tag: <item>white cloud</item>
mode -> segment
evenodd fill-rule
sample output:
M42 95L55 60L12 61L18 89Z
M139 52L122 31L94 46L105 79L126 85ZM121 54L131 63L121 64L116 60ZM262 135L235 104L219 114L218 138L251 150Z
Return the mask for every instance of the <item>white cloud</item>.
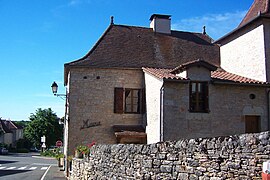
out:
M208 14L201 17L196 17L185 19L180 20L175 23L172 24L172 29L183 31L203 32L202 31L202 27L206 25L206 30L207 34L211 36L214 39L220 38L237 27L245 15L247 11L236 11L238 12L233 12L221 14Z

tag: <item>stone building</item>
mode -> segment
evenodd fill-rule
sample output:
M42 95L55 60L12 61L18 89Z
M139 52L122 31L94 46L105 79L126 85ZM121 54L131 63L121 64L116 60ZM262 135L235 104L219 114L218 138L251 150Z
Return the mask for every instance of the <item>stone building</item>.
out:
M146 109L151 107L145 107L145 82L144 73L141 67L166 68L174 68L181 64L197 59L203 59L208 61L217 66L220 64L219 59L219 46L212 44L212 40L206 33L194 33L171 30L170 26L171 20L169 15L151 15L151 28L117 25L112 23L91 50L85 56L78 60L65 64L65 84L67 87L68 100L67 105L67 119L65 127L65 145L68 146L69 153L73 152L75 147L80 144L87 144L93 141L100 143L147 143L147 136L145 129L147 121L146 116Z
M233 73L262 81L270 81L270 5L269 0L255 0L244 18L237 28L215 42L216 43L220 44L221 66L226 70Z
M238 72L237 69L247 69L247 71L261 67L256 63L250 62L246 64L234 64L233 61L240 61L238 55L243 56L241 50L237 49L238 45L230 47L229 39L235 34L241 39L242 34L245 40L241 47L244 51L250 51L244 44L250 42L252 35L247 37L241 32L259 22L268 23L268 17L263 11L257 19L243 23L239 28L216 42L221 44L221 49L205 32L195 33L171 30L171 16L155 14L150 17L150 28L133 26L117 25L112 22L104 33L90 51L81 59L65 64L65 84L67 88L67 103L65 127L65 155L73 153L76 146L82 144L89 144L94 141L107 144L118 143L152 143L165 140L175 140L181 138L202 137L226 135L248 132L257 132L267 130L269 126L269 105L267 89L270 87L265 78L257 78L256 75L250 76L253 72L247 73ZM261 44L265 41L258 39L259 50L265 47L265 56L258 52L253 59L245 58L249 61L255 59L261 62L268 52L269 48ZM230 53L226 52L227 44L229 49L234 49L238 52ZM252 7L257 6L260 1L256 0ZM253 73L264 72L260 68ZM264 77L262 73L257 77ZM220 61L220 51L222 56Z
M22 139L23 137L23 127L22 127L18 125L13 121L9 120L5 120L0 118L0 143L5 144L12 147L15 147L16 145L17 140Z
M221 68L202 60L198 60L186 63L179 66L174 69L158 68L143 68L145 75L146 94L147 122L146 130L147 136L147 143L154 143L162 141L177 140L180 138L188 138L211 137L229 135L243 133L253 133L268 130L268 121L267 88L269 88L269 84L230 73L225 71Z

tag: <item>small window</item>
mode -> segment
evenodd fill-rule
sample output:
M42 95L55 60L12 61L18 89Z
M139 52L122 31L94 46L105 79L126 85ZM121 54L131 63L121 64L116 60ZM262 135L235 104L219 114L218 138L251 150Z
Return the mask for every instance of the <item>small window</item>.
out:
M190 112L209 112L208 97L208 82L191 82L190 85Z
M144 107L145 109L145 101L144 90L142 89L129 89L119 88L115 88L115 95L114 100L115 98L114 107L114 112L117 113L143 113L145 112Z

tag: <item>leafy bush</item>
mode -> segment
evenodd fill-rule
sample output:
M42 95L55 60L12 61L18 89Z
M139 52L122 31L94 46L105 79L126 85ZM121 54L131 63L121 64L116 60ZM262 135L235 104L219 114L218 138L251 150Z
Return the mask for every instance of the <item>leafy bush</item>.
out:
M54 152L50 150L46 150L40 153L42 157L43 156L50 157L55 157L55 152Z
M0 143L0 147L8 148L8 145L3 143Z
M59 158L65 157L64 156L63 154L60 150L60 148L55 148L57 149L46 150L43 152L41 152L41 156L52 157L54 157L58 159Z
M28 149L24 148L19 148L18 150L17 148L17 153L28 153L30 151Z
M84 145L80 145L76 147L76 150L80 153L87 154L85 155L89 154L90 150L88 146Z
M17 139L16 145L17 149L20 149L25 148L30 149L32 145L32 143L27 139L19 139L18 141Z

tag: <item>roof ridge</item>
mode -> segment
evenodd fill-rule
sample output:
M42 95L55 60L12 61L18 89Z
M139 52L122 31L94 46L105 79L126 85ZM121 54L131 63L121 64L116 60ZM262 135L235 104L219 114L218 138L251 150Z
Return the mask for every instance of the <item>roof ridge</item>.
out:
M132 25L118 24L112 24L115 26L126 27L139 28L152 30L152 28L143 26ZM179 30L171 29L171 32L179 32L188 33L195 34L204 35L202 32L188 31ZM210 38L212 39L208 34L204 34L206 35Z
M261 15L261 14L265 14L269 13L269 8L270 10L269 5L269 0L254 0L252 4L248 10L248 11L240 23L238 27L242 26L255 18Z
M71 62L64 64L67 65L78 62L85 59L88 55L89 57L89 53L90 55L98 45L100 42L111 28L113 25L114 27L114 24L110 24L108 27L101 36L91 49L86 53L83 57Z

